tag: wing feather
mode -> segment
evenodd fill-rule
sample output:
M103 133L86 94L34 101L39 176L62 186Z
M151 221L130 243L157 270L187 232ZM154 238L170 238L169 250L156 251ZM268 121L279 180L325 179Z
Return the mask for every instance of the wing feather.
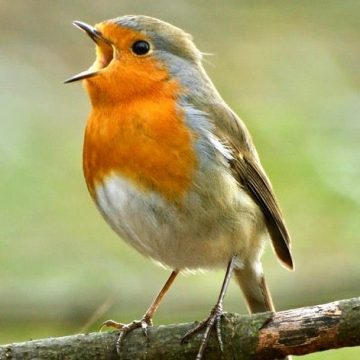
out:
M290 248L290 237L285 224L281 210L277 202L269 180L268 179L264 171L257 161L250 156L242 154L239 151L231 162L231 165L235 176L239 182L249 193L262 210L266 220L266 224L271 238L274 249L280 261L289 269L293 269L293 263Z
M202 102L194 103L195 106L206 114L212 121L215 126L215 134L223 144L227 145L231 150L233 158L228 160L233 170L233 174L240 184L250 195L258 205L264 214L268 231L270 235L275 252L282 263L289 269L293 269L293 263L290 248L290 237L286 227L282 213L277 201L270 182L265 172L262 167L250 134L246 126L242 121L221 98L212 84L210 80L208 85L212 90L212 97L205 96Z

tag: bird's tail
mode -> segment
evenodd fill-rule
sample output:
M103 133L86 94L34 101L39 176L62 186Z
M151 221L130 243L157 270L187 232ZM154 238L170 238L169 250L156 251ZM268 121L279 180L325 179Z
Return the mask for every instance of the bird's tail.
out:
M243 268L234 270L234 274L236 280L240 286L244 294L249 312L250 313L257 313L269 311L275 311L273 303L269 289L266 283L261 264L259 262L256 266L246 265ZM276 360L291 360L291 356L289 356Z

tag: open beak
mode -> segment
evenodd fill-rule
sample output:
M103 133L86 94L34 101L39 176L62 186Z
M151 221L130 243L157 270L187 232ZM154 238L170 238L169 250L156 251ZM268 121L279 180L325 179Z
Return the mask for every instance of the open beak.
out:
M100 31L99 31L93 27L83 22L79 21L74 21L73 24L75 26L83 31L99 46L103 45L111 47L111 43L106 39L103 36ZM97 75L99 69L94 70L91 66L91 68L80 73L65 80L64 82L65 84L81 80L92 77L96 75Z

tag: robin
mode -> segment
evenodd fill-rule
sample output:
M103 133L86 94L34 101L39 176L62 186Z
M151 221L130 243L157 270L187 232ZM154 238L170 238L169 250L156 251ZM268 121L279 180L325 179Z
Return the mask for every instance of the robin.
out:
M142 254L173 270L168 280L141 320L126 324L108 320L103 324L121 330L116 346L119 353L125 335L139 326L146 332L162 299L179 273L201 269L226 268L226 275L217 301L209 316L184 335L183 342L199 331L205 330L196 360L202 359L211 330L216 330L220 347L223 346L220 329L220 322L223 312L223 300L232 274L243 291L250 313L275 310L265 281L260 260L265 242L270 239L274 250L282 265L289 269L293 268L289 235L270 182L262 166L248 130L245 125L223 100L206 73L202 65L202 54L193 43L191 36L175 26L151 17L130 15L102 22L93 27L77 20L73 24L87 33L96 45L96 60L89 69L65 81L67 83L82 80L91 102L92 107L85 133L83 156L83 168L87 186L92 197L104 218L120 237Z

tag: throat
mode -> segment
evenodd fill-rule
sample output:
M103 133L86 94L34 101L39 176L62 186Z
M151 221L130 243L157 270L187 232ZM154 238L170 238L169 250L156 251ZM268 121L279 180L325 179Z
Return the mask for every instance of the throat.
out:
M147 98L142 98L138 100L104 109L100 107L94 108L89 118L85 134L83 157L84 174L90 192L95 198L96 188L104 183L109 176L116 174L125 178L144 192L154 192L170 200L180 201L186 192L190 188L197 165L197 161L194 149L194 136L185 124L184 115L178 107L175 98L167 96L161 99Z

